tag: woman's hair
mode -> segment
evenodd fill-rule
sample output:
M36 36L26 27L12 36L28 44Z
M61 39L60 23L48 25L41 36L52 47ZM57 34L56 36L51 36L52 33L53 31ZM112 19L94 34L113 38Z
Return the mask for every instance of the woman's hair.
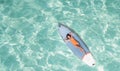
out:
M72 37L70 36L72 35L68 34L67 33L66 38L69 39L68 36Z

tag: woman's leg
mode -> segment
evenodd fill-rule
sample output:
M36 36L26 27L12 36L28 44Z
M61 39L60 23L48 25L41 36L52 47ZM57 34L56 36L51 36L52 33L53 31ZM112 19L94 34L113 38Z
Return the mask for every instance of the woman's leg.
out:
M86 51L78 44L75 46L79 48L81 52L85 52L86 54Z

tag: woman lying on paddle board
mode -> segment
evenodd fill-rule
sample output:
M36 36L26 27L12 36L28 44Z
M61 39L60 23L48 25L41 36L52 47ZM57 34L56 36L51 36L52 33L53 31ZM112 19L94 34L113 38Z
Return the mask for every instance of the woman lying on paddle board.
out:
M69 41L76 47L80 49L80 51L86 53L84 49L81 47L79 42L72 36L72 32L71 32L67 34L66 37L68 39L65 39L66 42Z

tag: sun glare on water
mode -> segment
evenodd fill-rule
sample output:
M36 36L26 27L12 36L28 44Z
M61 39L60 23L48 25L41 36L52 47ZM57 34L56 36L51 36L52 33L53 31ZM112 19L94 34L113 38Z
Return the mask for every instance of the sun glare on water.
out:
M98 71L104 71L104 70L103 66L99 66L98 69Z

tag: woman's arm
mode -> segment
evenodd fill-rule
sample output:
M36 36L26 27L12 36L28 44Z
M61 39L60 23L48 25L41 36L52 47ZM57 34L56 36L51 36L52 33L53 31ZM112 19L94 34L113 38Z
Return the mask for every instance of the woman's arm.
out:
M73 35L73 33L71 32L68 34Z
M73 37L73 34L75 33L70 32L69 34Z
M64 39L65 43L66 42L70 41L68 39Z

